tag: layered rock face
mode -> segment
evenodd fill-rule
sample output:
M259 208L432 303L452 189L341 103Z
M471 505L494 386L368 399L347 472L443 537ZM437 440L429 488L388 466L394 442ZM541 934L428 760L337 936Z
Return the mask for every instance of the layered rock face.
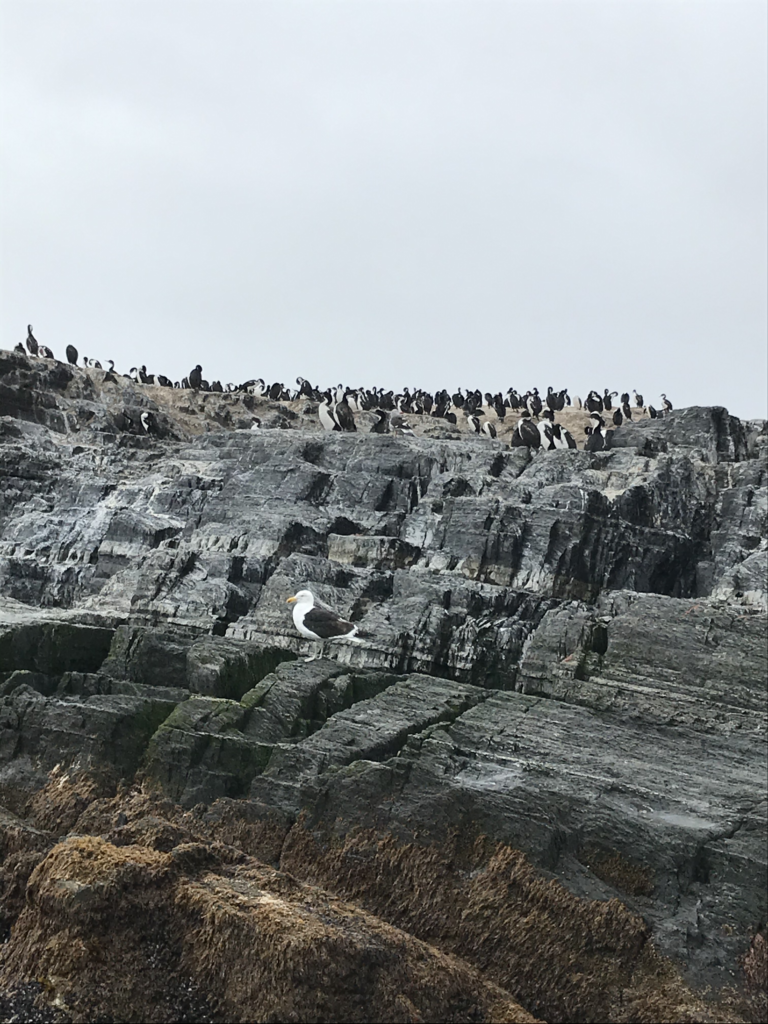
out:
M0 795L4 813L3 920L11 930L1 970L11 992L45 974L64 1014L130 1019L129 998L152 943L163 949L151 985L170 984L177 1002L161 1006L149 984L134 1004L153 1019L442 1020L736 1020L756 1013L766 915L766 589L768 519L765 423L743 423L720 408L692 408L618 428L607 451L534 452L424 421L413 438L367 434L324 434L311 402L272 404L246 395L208 395L135 385L124 379L3 352L0 358ZM365 643L328 645L322 659L295 631L286 597L308 588L366 632ZM273 935L278 919L300 948L315 948L310 983L268 943L255 971L272 971L272 986L245 984L248 962L232 960L230 987L215 981L227 944ZM86 954L56 958L49 950L95 941L110 917L120 920L132 955L108 960L121 979L112 994ZM153 412L153 434L133 433L137 409ZM142 932L141 913L162 917L163 930Z

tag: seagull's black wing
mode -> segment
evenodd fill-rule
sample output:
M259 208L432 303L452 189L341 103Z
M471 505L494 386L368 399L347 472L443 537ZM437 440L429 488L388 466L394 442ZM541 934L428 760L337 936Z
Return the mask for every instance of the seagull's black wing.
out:
M305 626L323 640L346 635L355 630L355 624L342 619L333 611L313 606L304 616L303 622Z

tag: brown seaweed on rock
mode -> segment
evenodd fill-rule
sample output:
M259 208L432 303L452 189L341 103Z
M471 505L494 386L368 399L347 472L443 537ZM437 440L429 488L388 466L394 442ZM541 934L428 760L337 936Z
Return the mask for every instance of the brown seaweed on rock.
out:
M14 928L3 962L3 979L42 978L55 1004L66 1009L74 1020L177 1021L181 1019L223 1021L420 1021L533 1022L535 1018L475 969L330 894L249 859L236 867L222 865L204 844L183 844L168 854L137 845L117 847L101 838L74 836L58 844L32 874L28 888L28 901Z

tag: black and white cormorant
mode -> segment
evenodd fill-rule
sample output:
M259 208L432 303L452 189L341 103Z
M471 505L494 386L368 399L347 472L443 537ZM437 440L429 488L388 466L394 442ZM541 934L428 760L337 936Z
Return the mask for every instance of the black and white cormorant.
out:
M552 450L556 447L554 443L553 426L553 422L554 414L550 413L550 417L545 416L537 425L538 430L541 438L541 447L545 450Z
M385 434L389 432L389 415L385 410L377 409L373 412L378 418L376 422L372 425L370 432L378 434Z
M346 432L356 432L357 429L352 411L345 396L343 396L336 404L334 410L334 417L339 426L340 430Z
M607 434L600 425L593 429L589 428L585 428L585 432L588 435L584 447L584 451L595 452L600 451L607 447Z
M662 401L662 405L664 413L672 411L673 409L672 403L669 401L664 393L661 394Z
M538 427L530 420L530 414L527 409L524 409L512 435L511 442L511 447L525 446L532 448L537 448L541 447L542 439Z
M601 413L604 407L603 398L594 390L589 392L588 396L584 404L586 409L591 413Z
M331 403L330 397L325 395L319 406L318 411L320 422L324 430L329 432L334 431L341 431L341 427L335 417L333 407Z
M541 413L543 408L543 404L537 388L535 388L527 394L525 402L527 408L530 415L537 418Z
M28 325L28 335L26 341L26 345L28 350L31 355L36 356L38 353L38 343L32 332L32 325Z
M575 440L569 431L560 424L553 424L552 427L553 440L555 449L576 449L577 445Z

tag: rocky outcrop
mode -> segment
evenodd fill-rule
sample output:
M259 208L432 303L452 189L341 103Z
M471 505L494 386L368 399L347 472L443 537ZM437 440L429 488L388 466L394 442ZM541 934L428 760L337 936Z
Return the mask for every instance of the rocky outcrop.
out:
M45 976L72 1019L130 1016L122 985L148 1019L448 1019L647 1020L760 1019L759 965L766 919L766 585L768 518L765 424L743 423L721 409L688 409L614 430L610 450L537 452L420 422L415 437L323 434L310 402L272 404L247 395L199 395L2 353L0 368L0 800L8 861L0 873L3 921L13 930L0 967L12 992ZM305 663L312 646L297 636L284 600L305 585L368 633L366 643L330 645L325 658ZM101 974L115 959L91 967L87 953L112 919L130 950L111 998ZM267 987L246 982L247 960L224 961L224 948L257 946L266 939L255 973L282 965ZM152 410L155 434L126 430L125 410ZM294 937L296 962L268 944L277 921ZM136 994L138 963L159 956L156 975ZM295 972L311 935L316 945L302 981ZM151 917L162 921L162 937L135 924ZM52 954L35 974L36 950L81 951ZM362 1004L352 979L369 978ZM247 429L256 410L264 428Z

